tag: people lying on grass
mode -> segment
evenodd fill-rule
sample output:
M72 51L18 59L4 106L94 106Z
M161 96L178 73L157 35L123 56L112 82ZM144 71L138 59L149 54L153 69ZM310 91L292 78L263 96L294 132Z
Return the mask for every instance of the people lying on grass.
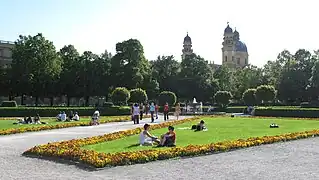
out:
M12 123L15 124L27 124L26 120L27 122L27 118L25 117L23 118L17 118L17 122Z
M58 115L56 116L57 120L57 121L61 121L62 112L60 111Z
M81 120L80 119L80 118L77 112L75 112L75 114L73 118L72 119L72 120L77 121Z
M140 137L139 142L140 140L140 145L145 146L151 146L155 143L160 143L160 142L158 138L154 136L149 132L150 126L149 124L145 124L143 128L145 129L140 133Z
M34 118L34 124L41 124L41 119L38 113Z
M165 134L161 136L161 140L159 145L157 146L160 147L164 147L164 146L168 147L172 147L176 146L176 133L174 132L174 128L173 126L169 126L168 128L168 132Z
M193 125L191 129L197 131L207 130L206 126L205 128L205 123L202 119L199 124L195 125Z
M73 111L70 111L69 114L67 121L69 121L73 120L73 115L74 117Z
M26 117L26 123L28 124L32 124L32 117L30 116L29 115L27 119Z

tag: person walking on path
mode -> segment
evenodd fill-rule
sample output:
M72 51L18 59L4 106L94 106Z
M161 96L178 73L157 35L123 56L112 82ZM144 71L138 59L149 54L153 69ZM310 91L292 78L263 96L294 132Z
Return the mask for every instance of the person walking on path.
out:
M151 103L150 107L151 121L153 124L154 120L155 107L154 103Z
M179 120L179 116L181 112L180 104L178 103L176 103L175 110L175 115L177 119L178 120Z
M167 102L164 106L164 121L169 120L168 113L169 115L169 107Z
M143 114L145 110L145 107L142 102L139 107L140 111L140 120L144 119L143 118Z
M132 115L134 123L135 124L139 124L139 120L140 110L139 105L136 103L135 103L132 109Z
M157 120L158 118L159 107L157 103L155 106L155 110L156 118Z

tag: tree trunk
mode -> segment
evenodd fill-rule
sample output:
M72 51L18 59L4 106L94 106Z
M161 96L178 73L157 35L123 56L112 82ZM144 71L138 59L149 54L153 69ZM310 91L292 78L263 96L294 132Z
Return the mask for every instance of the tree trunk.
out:
M35 98L35 106L38 106L39 98L37 95Z
M54 97L50 97L50 106L52 107L54 103Z
M70 98L71 97L67 96L67 105L69 108L70 104Z
M89 96L86 96L85 99L85 106L89 106Z
M21 105L24 105L24 95L22 93L21 98Z

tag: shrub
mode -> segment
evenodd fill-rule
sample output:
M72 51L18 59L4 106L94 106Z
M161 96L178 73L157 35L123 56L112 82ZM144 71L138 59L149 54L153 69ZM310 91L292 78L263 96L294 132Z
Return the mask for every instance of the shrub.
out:
M104 102L103 105L105 107L112 107L114 104L111 102Z
M116 87L112 93L111 92L111 96L112 102L116 105L126 105L128 100L129 100L130 96L130 92L124 87L117 87L117 89Z
M133 103L143 103L147 101L148 97L146 91L140 88L136 88L138 89L134 89L130 90L130 97L129 101Z
M17 105L16 101L4 101L1 103L1 107L17 107Z
M313 108L277 108L279 107L274 108L270 107L266 108L265 107L255 108L255 116L262 116L281 117L291 117L310 118L318 118L319 116L319 109Z
M276 91L274 87L269 85L260 85L262 86L258 86L256 90L256 100L260 103L262 103L272 101L274 100L276 95Z
M0 117L19 117L30 116L34 116L38 114L43 117L54 117L61 111L65 111L67 114L69 111L78 112L80 116L91 116L96 109L98 109L103 116L110 116L129 115L130 113L130 107L126 106L118 107L120 106L115 106L111 107L103 107L99 108L89 107L28 107L8 108L9 107L0 108Z
M242 98L246 105L255 105L256 103L256 99L255 92L256 94L256 89L248 89L243 93Z
M158 99L159 101L159 105L163 106L166 102L170 105L175 105L177 98L174 92L168 91L165 91L161 92Z
M226 91L219 91L215 93L214 98L216 103L222 108L228 107L227 106L230 102L231 97L232 99L232 94L230 92Z

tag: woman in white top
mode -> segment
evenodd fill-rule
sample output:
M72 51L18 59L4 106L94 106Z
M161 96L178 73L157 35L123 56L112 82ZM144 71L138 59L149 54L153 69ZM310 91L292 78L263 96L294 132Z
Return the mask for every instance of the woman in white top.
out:
M144 130L141 132L140 137L140 145L145 146L153 145L154 142L160 143L160 140L156 137L151 135L148 130L149 130L150 126L149 124L145 124L144 126Z
M77 112L75 112L75 114L73 118L73 120L78 121L80 120L80 118Z
M140 112L139 105L136 103L135 103L132 109L132 113L134 124L139 124L139 118Z

